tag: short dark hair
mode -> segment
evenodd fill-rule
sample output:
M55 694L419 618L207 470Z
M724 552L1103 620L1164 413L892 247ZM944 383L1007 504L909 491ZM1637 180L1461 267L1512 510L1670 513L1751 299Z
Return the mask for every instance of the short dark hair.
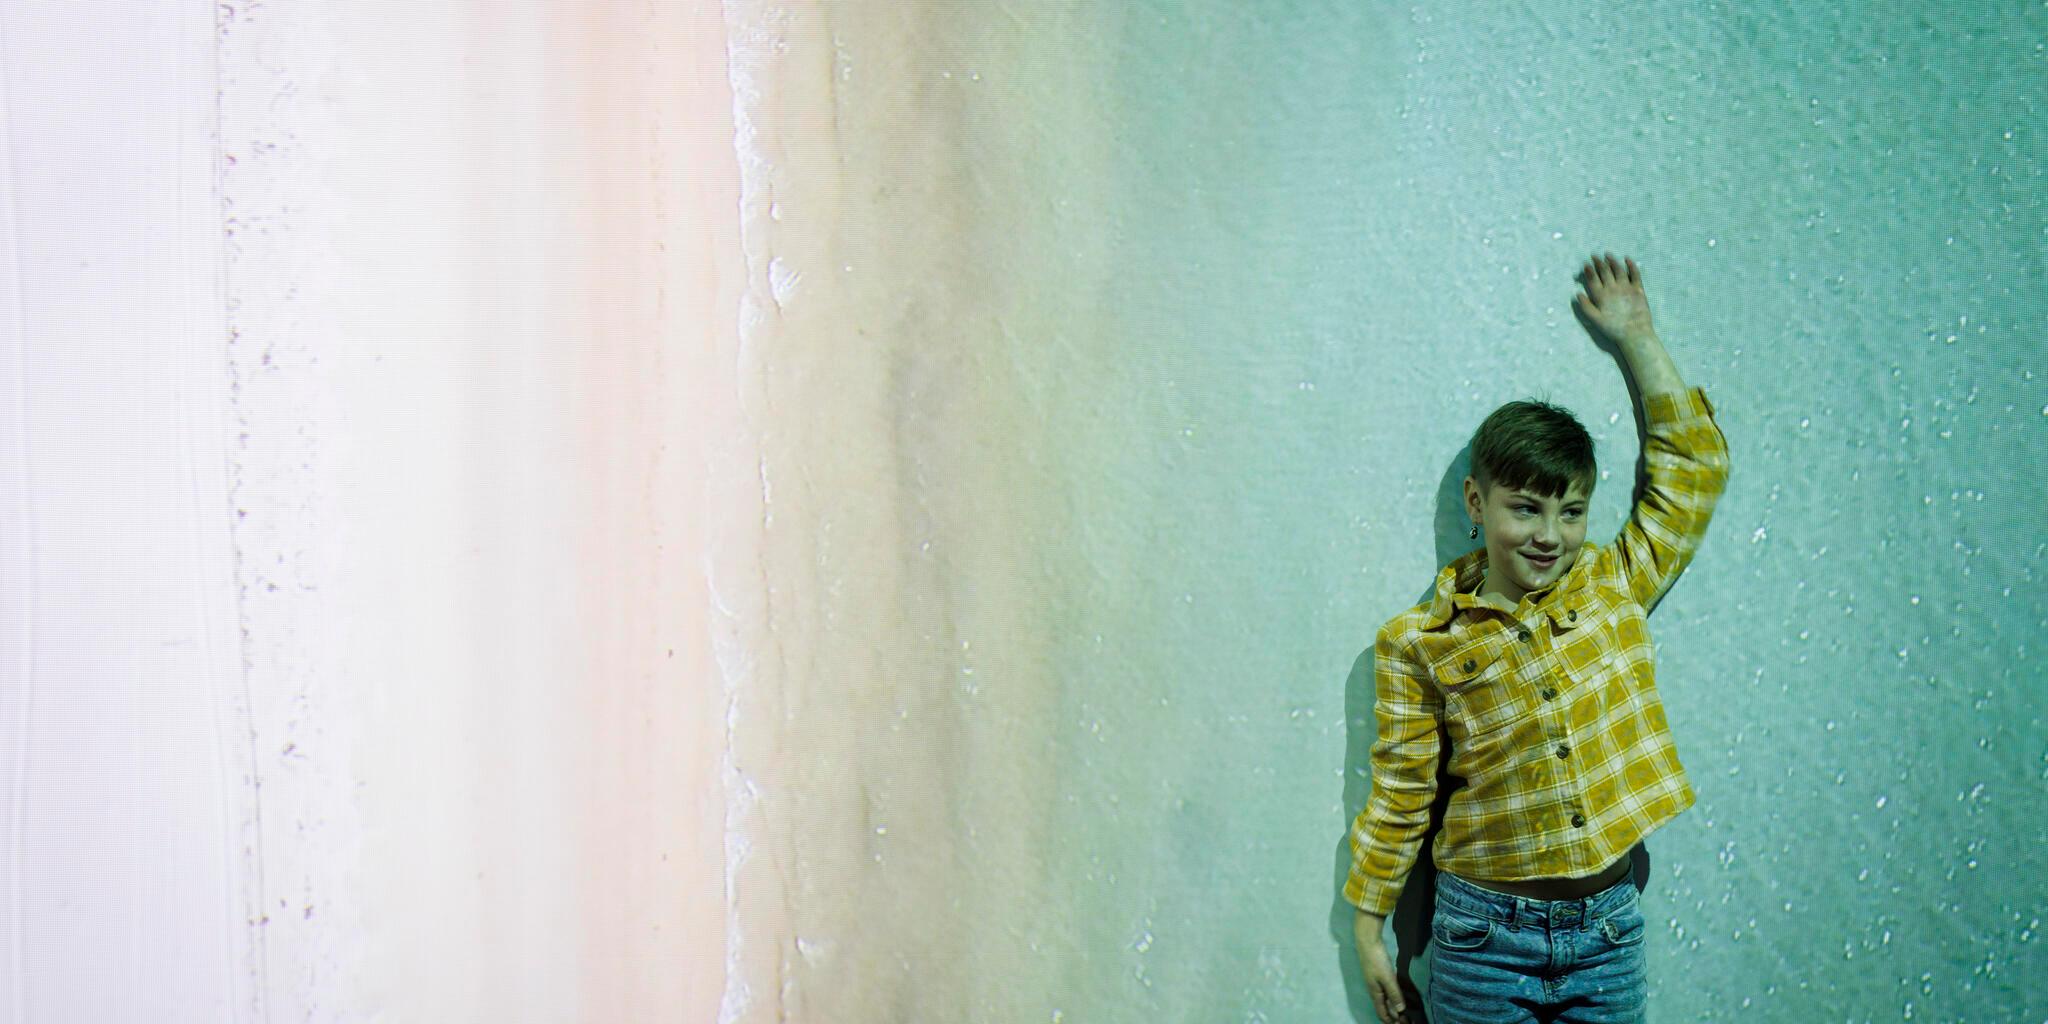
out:
M1595 442L1571 411L1543 400L1512 401L1499 407L1484 420L1471 439L1471 471L1483 495L1493 483L1511 489L1524 489L1543 496L1562 497L1572 482L1579 482L1590 497L1596 482Z

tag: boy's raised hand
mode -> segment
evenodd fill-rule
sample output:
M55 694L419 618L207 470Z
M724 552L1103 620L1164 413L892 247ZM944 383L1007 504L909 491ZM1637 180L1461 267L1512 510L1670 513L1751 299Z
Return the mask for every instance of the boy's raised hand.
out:
M1585 291L1574 297L1575 306L1596 329L1610 340L1619 343L1655 336L1646 295L1643 289L1640 271L1630 258L1619 262L1609 253L1603 258L1597 255L1585 264L1580 275Z

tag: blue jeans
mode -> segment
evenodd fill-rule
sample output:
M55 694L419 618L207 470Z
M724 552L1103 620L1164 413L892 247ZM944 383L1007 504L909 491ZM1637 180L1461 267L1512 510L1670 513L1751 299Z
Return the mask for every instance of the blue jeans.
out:
M1434 952L1426 999L1429 1024L1514 1024L1531 1021L1582 1024L1641 1024L1646 1018L1645 925L1632 877L1583 899L1548 901L1528 899L1481 888L1448 873L1439 873L1432 933Z

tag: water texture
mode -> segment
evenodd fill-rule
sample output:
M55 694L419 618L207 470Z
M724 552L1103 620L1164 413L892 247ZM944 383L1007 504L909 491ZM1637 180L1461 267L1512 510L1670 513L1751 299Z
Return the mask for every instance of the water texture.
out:
M1371 1021L1342 885L1348 825L1371 791L1373 634L1471 545L1459 499L1472 429L1501 402L1542 396L1576 411L1599 450L1589 537L1608 541L1629 512L1640 441L1625 368L1574 319L1575 271L1595 251L1634 257L1678 372L1710 395L1731 446L1732 478L1698 558L1652 616L1662 700L1700 802L1642 847L1651 1021L2042 1021L2044 704L2044 268L2043 6L1743 5L935 2L729 0L697 5L9 7L0 16L0 991L0 1020ZM1419 988L1431 965L1410 906L1388 935Z

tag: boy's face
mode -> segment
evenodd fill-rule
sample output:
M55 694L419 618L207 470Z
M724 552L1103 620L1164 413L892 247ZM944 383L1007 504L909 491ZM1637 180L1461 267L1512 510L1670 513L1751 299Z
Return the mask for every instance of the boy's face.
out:
M1475 480L1468 476L1464 482L1469 515L1480 522L1488 551L1488 573L1482 589L1518 602L1525 593L1547 587L1570 570L1584 541L1590 494L1576 481L1563 497L1541 496L1527 490L1505 488L1495 483L1483 500Z

